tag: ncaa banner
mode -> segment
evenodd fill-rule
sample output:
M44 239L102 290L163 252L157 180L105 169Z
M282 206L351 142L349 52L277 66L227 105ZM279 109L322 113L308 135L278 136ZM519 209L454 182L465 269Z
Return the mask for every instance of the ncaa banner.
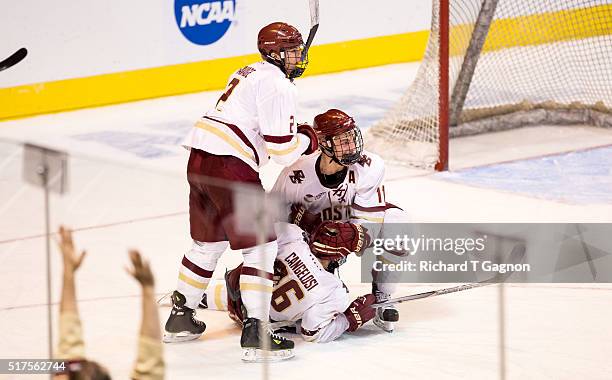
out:
M226 33L236 18L235 12L236 8L236 0L215 1L195 0L175 0L174 7L175 18L178 26L183 36L193 43L199 45L210 45L221 39Z

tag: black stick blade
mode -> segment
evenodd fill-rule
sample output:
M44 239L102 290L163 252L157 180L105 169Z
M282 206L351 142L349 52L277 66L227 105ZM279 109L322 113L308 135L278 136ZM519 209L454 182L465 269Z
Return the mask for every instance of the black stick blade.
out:
M18 50L13 54L11 56L0 62L0 71L7 69L15 65L21 61L27 56L28 52L26 48L21 48Z

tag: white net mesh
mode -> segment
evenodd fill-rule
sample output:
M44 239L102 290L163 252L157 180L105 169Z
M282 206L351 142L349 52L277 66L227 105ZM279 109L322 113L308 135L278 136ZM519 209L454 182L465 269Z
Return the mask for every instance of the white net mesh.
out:
M612 64L612 0L456 0L450 1L449 64L451 137L537 124L588 124L606 127L612 127ZM376 151L388 160L423 167L432 167L438 159L439 133L438 122L439 32L439 0L434 0L431 34L424 58L415 80L397 105L378 123L370 129L367 138L367 148Z

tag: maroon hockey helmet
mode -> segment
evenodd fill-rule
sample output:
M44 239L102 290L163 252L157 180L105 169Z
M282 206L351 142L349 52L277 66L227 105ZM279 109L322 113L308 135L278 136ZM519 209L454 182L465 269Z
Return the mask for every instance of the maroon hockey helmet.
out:
M330 109L324 113L317 115L314 120L313 127L317 135L319 142L319 146L323 153L330 157L342 165L347 166L357 162L361 159L363 148L363 139L360 131L353 118L341 110L335 109Z
M265 60L277 66L291 79L301 76L305 70L308 63L308 58L302 56L304 44L301 33L295 27L283 22L274 22L262 28L259 32L257 45L260 53ZM290 54L298 62L293 64L286 60Z

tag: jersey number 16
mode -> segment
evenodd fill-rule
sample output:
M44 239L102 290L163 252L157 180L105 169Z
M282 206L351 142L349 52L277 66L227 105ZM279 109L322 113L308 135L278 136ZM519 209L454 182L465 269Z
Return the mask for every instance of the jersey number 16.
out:
M276 312L281 312L291 306L291 300L289 297L289 292L294 292L295 297L298 301L304 298L304 293L299 284L296 280L293 279L276 288L273 293L272 298L272 307Z

